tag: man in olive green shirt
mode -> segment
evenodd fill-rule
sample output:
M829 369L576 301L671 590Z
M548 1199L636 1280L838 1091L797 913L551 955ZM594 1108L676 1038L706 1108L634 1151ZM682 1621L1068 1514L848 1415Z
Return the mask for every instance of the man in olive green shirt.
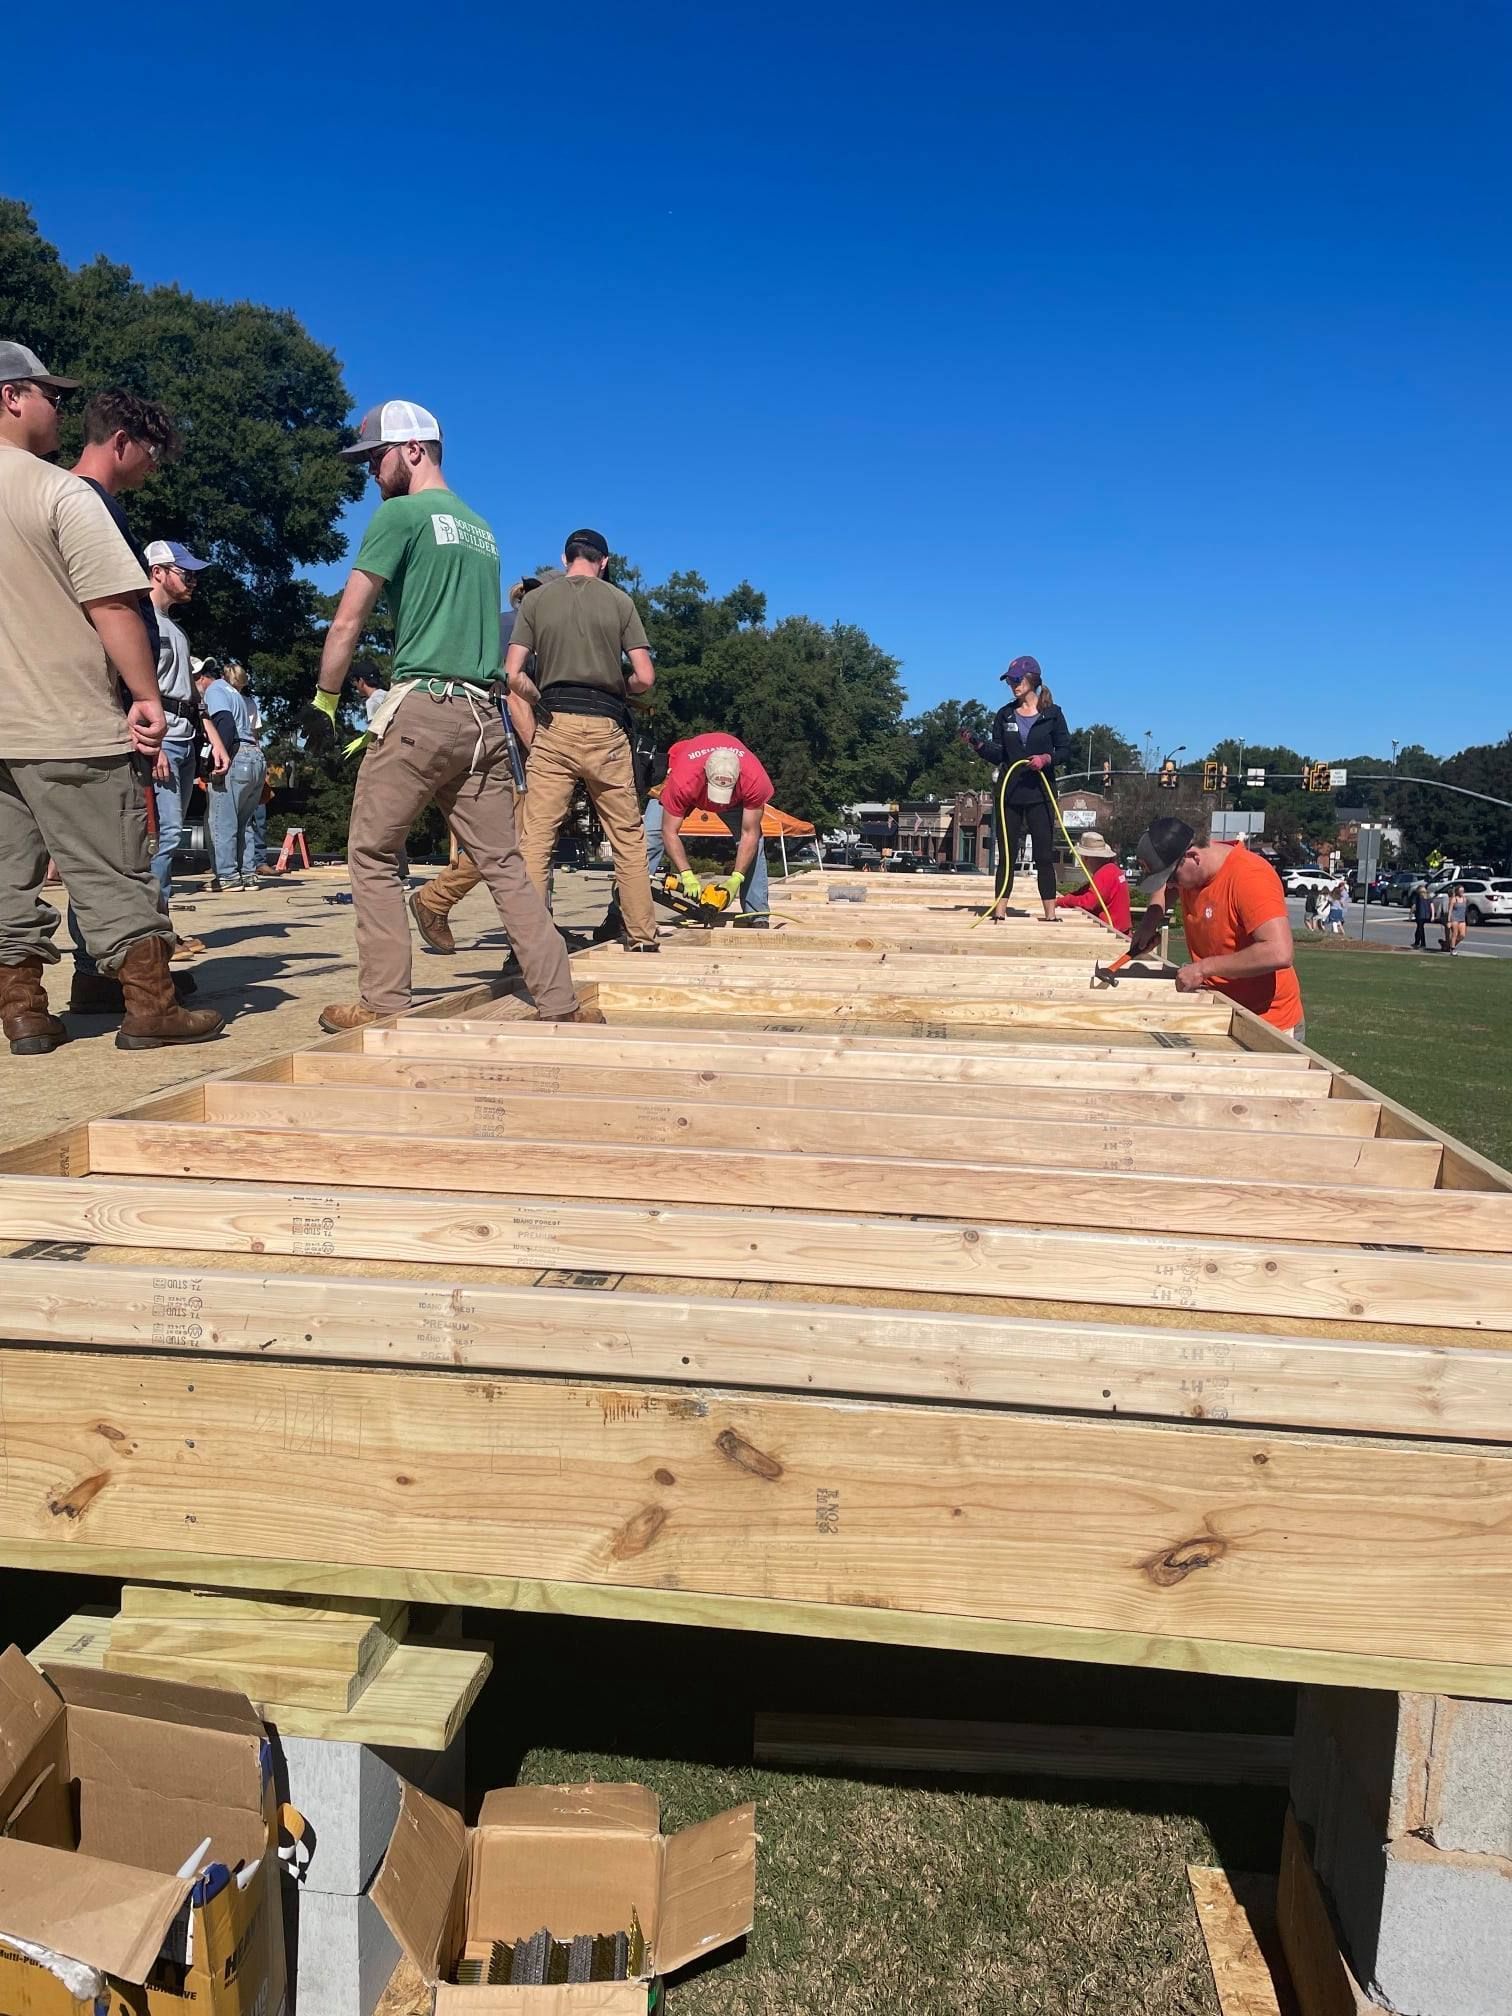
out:
M360 1000L326 1006L320 1026L334 1033L407 1012L410 1005L411 947L399 861L411 825L433 797L486 880L542 1020L604 1019L578 1008L564 944L526 873L514 829L509 748L500 714L499 559L492 530L448 488L441 465L441 430L432 413L408 401L387 401L368 411L347 457L365 461L384 499L369 526L324 646L315 705L333 720L355 649L380 594L386 596L394 627L390 695L372 718L350 822L348 856L356 918ZM514 690L534 699L536 687L520 674Z
M647 865L645 834L634 777L628 698L649 692L655 676L647 639L635 604L625 592L602 578L609 560L608 542L596 531L581 529L570 534L563 553L564 572L535 589L520 605L505 662L506 677L522 676L532 654L536 658L537 730L532 740L523 847L526 868L535 887L544 893L558 836L578 782L584 783L612 850L616 894L629 950L657 951L657 927Z

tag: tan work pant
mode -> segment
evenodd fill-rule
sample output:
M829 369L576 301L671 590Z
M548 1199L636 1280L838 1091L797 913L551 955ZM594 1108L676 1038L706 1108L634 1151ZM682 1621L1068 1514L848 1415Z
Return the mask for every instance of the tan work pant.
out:
M102 973L114 974L135 942L157 936L173 942L173 929L160 909L151 871L143 787L127 753L75 759L0 760L0 965L19 965L34 957L52 963L60 957L52 941L61 916L42 896L49 854L64 878L86 947Z
M429 911L445 915L476 887L483 877L469 855L463 850L455 861L429 880L416 899ZM514 816L519 820L521 807L518 798L514 804Z
M504 732L491 701L479 699L476 711L460 693L449 699L418 691L403 701L381 740L370 747L361 765L351 820L348 855L355 909L361 1004L381 1016L405 1013L410 1005L411 940L398 861L411 825L433 798L486 882L540 1015L555 1019L573 1014L577 1004L565 946L526 874L515 832L511 770ZM474 765L481 726L483 745Z
M578 781L584 784L612 851L615 889L629 940L640 943L656 940L657 927L647 867L645 834L636 790L629 737L613 720L564 713L555 714L548 726L539 727L530 750L523 842L525 865L535 887L544 893L556 843Z

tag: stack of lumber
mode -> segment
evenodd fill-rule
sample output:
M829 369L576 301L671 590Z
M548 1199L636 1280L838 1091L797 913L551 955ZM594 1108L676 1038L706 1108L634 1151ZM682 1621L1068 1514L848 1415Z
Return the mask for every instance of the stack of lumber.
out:
M1091 968L1120 945L1093 917L987 924L954 880L868 877L865 903L829 903L817 876L781 890L772 931L678 930L653 962L604 947L573 962L606 1026L537 1025L526 999L488 989L154 1099L0 1155L0 1559L165 1583L534 1608L1512 1699L1512 1177L1216 995L1181 996L1158 974L1094 992ZM400 1645L360 1697L370 1701L406 1653Z
M408 1638L409 1609L396 1599L232 1593L141 1584L124 1587L118 1615L80 1613L61 1626L31 1654L35 1662L79 1665L243 1693L284 1736L444 1751L457 1734L492 1665L488 1651L447 1637Z

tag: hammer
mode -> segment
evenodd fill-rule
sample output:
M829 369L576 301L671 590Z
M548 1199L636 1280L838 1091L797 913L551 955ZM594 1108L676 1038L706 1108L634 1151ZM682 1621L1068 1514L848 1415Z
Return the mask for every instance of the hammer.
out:
M1132 949L1122 954L1108 966L1096 963L1088 986L1093 989L1116 987L1119 983L1116 975L1136 956ZM1174 971L1166 972L1141 972L1138 977L1153 979L1175 979Z

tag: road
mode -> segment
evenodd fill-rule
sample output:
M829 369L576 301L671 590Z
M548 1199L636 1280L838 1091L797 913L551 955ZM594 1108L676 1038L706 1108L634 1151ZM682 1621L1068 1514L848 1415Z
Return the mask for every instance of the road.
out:
M1372 904L1369 908L1365 934L1371 942L1410 948L1415 930L1410 915L1403 909ZM1458 957L1512 958L1512 923L1497 923L1470 928ZM1362 906L1351 903L1346 913L1345 934L1357 940L1361 937ZM1304 934L1304 904L1301 898L1288 901L1288 910L1294 932L1300 939ZM1440 935L1435 925L1428 926L1428 945L1436 949Z

